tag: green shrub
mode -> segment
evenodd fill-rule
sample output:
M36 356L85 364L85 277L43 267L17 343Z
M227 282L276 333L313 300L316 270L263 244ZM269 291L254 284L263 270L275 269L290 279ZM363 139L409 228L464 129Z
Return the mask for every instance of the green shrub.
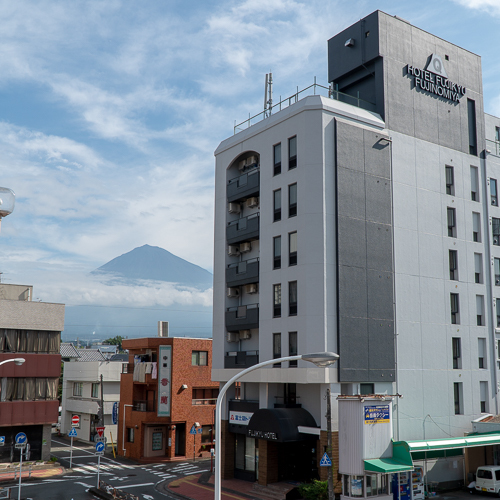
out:
M328 482L326 481L313 480L313 483L304 483L299 486L299 492L304 499L309 500L327 500L328 496Z

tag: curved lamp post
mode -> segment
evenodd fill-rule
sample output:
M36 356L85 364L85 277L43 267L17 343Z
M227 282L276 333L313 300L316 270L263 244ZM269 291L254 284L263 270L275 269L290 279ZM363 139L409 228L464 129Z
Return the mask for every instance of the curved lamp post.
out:
M335 363L340 358L338 354L331 352L322 352L316 353L290 356L273 359L256 364L240 372L231 378L222 388L217 399L216 406L216 426L215 445L216 449L215 458L215 482L214 486L215 496L215 500L221 500L221 458L222 450L220 449L221 441L222 404L225 394L230 386L237 380L248 373L264 366L287 361L302 360L308 361L313 363L320 368L325 368Z
M6 216L11 214L14 209L15 201L15 192L8 188L0 187L0 226L1 224L1 219Z
M0 365L11 362L13 362L18 366L24 364L25 360L24 358L13 358L5 360L4 360L0 362Z

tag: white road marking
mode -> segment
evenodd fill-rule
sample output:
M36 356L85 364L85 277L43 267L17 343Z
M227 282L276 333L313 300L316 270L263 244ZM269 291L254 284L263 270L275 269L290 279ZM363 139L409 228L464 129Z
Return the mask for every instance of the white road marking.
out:
M142 484L138 484L122 486L120 484L120 488L118 489L122 489L131 488L140 487L153 485L156 483L144 483Z

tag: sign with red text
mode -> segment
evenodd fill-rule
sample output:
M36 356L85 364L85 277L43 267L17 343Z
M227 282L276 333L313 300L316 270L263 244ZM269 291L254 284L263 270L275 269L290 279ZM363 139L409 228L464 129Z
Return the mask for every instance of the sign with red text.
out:
M171 346L159 346L158 367L158 409L157 416L170 416L171 400L171 371L172 351Z

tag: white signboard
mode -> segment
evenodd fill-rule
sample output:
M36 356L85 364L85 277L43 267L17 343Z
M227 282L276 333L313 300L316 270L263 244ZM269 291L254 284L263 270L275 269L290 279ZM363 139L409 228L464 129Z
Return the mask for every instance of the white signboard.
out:
M171 402L171 365L172 357L171 346L159 346L158 369L158 409L157 416L170 416Z
M248 412L234 411L230 411L229 414L229 423L232 424L243 425L247 426L253 414L254 413Z

